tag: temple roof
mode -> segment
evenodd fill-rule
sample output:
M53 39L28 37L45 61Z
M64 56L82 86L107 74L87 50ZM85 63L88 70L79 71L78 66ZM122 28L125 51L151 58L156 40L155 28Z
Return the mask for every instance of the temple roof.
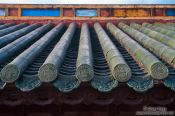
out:
M143 53L151 55L156 62L158 61L167 67L169 71L167 76L163 77L152 77L149 71L146 67L147 64L139 64L145 62L136 58L135 53L132 53L130 48L126 48L130 45L128 44L124 44L117 40L117 39L110 29L107 30L104 26L101 30L98 24L95 29L93 27L89 27L89 34L91 46L89 46L92 51L92 56L87 56L93 63L93 67L94 75L92 79L81 81L77 77L77 62L80 62L81 57L78 60L79 48L80 36L81 28L70 25L69 28L60 23L56 27L49 23L44 25L36 24L28 24L24 23L18 24L7 24L1 24L0 27L0 59L1 67L0 65L1 75L0 88L4 89L8 83L14 83L16 87L22 91L31 91L40 86L45 82L38 77L38 72L45 62L46 64L46 58L48 62L58 62L54 59L58 59L61 64L58 68L58 73L56 78L49 82L50 83L61 92L69 92L79 87L81 83L86 83L90 86L98 91L103 92L107 92L111 91L116 88L122 84L128 86L137 92L144 92L152 88L157 84L163 84L170 89L175 90L174 83L175 70L172 65L170 65L169 57L166 53L162 55L167 56L167 59L163 57L159 57L154 50L152 51L147 47L138 42L136 42L138 45L143 47ZM132 75L130 79L123 82L119 82L114 76L111 72L110 62L113 57L110 60L105 57L104 49L115 50L108 46L104 47L101 42L100 38L107 38L110 40L105 42L110 43L111 46L114 45L121 55L121 57L131 69ZM165 49L171 49L174 54L173 49L171 45L174 45L173 36L168 35L162 27L152 25L152 27L142 27L148 29L151 33L158 34L157 36L162 36L172 41L170 45L165 43L166 41L161 42L155 37L151 36L151 34L142 32L142 30L135 30L144 38L156 40L157 43L165 47ZM167 25L162 25L167 28L167 32L175 35L172 31L175 28L173 24L171 26ZM135 41L131 35L126 38L131 40L131 39ZM123 31L120 32L122 25L121 26L117 33L121 34ZM44 72L45 75L53 73ZM127 31L123 34L129 35ZM155 74L160 73L162 76L161 72L155 72ZM85 34L87 30L85 28L84 32ZM148 64L153 61L147 61ZM88 44L84 43L85 47ZM56 54L60 52L61 55ZM79 54L83 55L83 52ZM104 36L99 36L105 34ZM82 74L86 72L81 72ZM87 36L86 34L83 36ZM142 50L141 48L138 50ZM113 43L108 42L110 41Z

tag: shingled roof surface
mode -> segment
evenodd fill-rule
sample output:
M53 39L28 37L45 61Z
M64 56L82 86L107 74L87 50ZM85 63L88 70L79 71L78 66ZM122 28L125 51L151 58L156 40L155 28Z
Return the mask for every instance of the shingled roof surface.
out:
M83 23L81 29L74 23L70 23L67 28L63 23L60 23L55 26L50 23L43 25L37 23L29 25L25 23L17 24L1 24L0 29L0 89L4 89L8 83L14 83L16 87L22 91L30 91L40 86L44 83L50 83L61 92L69 92L79 87L81 83L87 83L96 90L102 92L107 92L118 87L122 82L137 92L144 92L154 87L155 84L163 84L174 91L175 89L175 69L174 71L175 63L175 24L171 23L164 24L158 23L148 24L150 23L144 23L141 25L136 23L126 24L121 22L117 26L111 23L107 23L106 27L102 27L99 23L94 23L93 27L91 27L87 24Z

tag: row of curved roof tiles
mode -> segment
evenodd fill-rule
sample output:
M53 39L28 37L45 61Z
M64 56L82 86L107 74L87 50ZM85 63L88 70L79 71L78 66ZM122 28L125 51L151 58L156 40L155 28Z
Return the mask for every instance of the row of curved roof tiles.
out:
M16 87L22 91L30 91L38 87L43 83L50 83L62 92L69 92L79 87L81 83L88 83L94 88L101 92L108 92L120 85L118 83L124 83L138 92L144 92L152 88L156 82L160 82L170 89L175 90L174 82L175 70L174 71L175 63L174 61L175 57L175 24L171 23L164 24L158 23L150 24L145 22L141 25L134 23L128 25L122 22L117 25L110 23L108 23L104 29L99 23L94 23L94 28L85 23L83 23L81 28L78 28L75 23L72 23L66 28L62 22L55 27L50 23L43 25L37 24L39 23L29 25L25 23L17 24L9 23L11 24L1 24L0 27L0 80L0 88L2 89L9 83L15 83Z

